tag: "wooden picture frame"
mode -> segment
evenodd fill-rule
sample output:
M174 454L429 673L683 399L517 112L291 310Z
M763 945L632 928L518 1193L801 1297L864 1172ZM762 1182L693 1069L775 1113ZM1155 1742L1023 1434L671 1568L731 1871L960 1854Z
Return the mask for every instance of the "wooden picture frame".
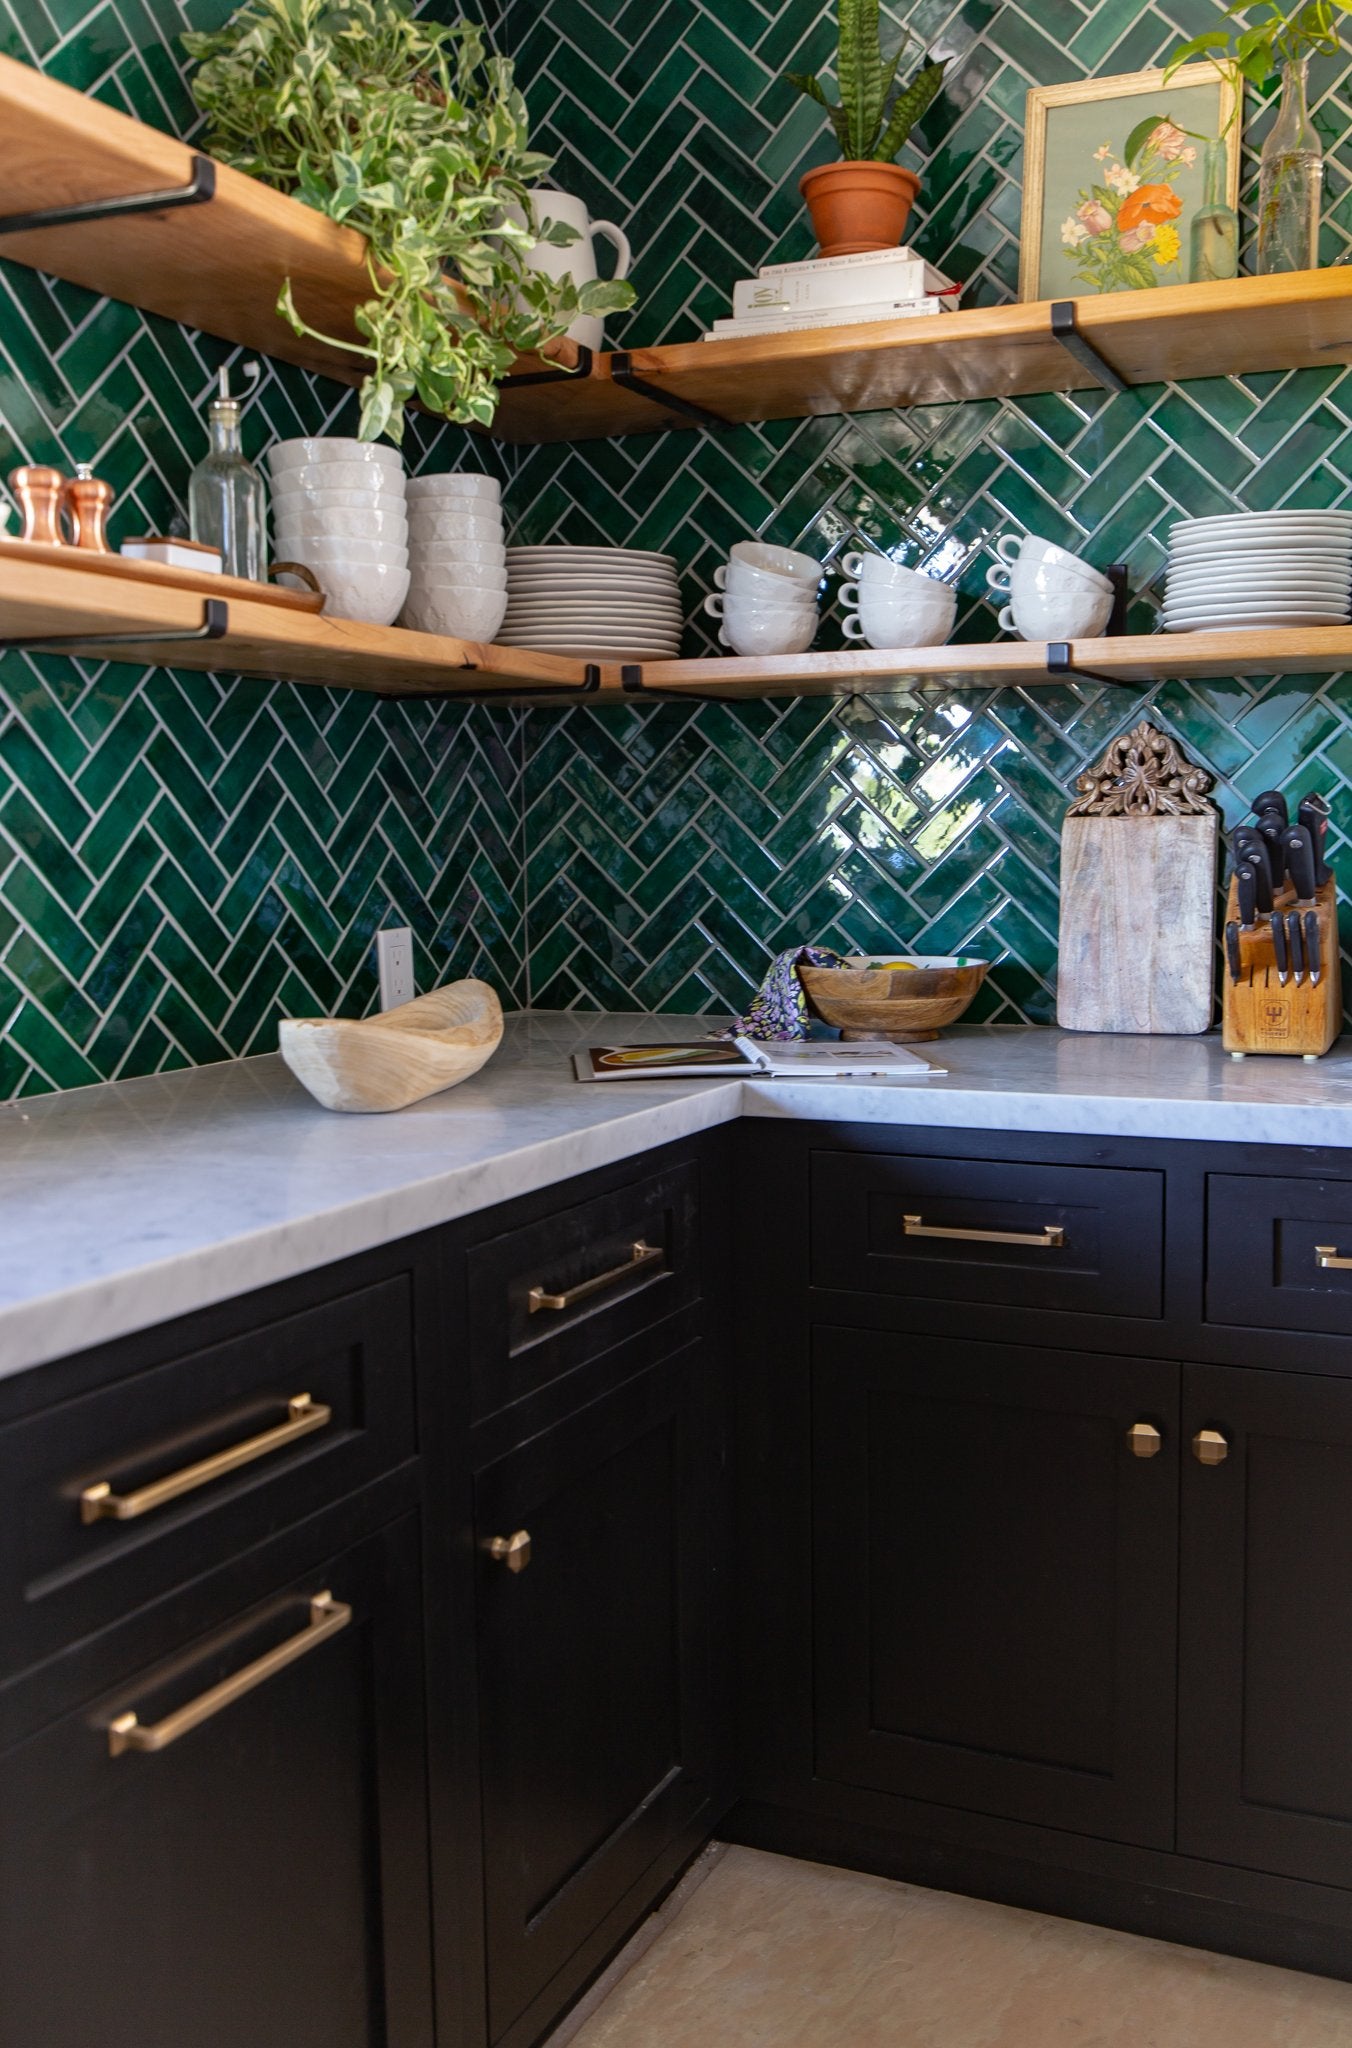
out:
M1062 299L1189 280L1188 225L1201 203L1203 137L1224 137L1227 153L1226 200L1237 207L1240 176L1241 123L1231 80L1209 62L1182 66L1165 88L1162 69L1032 88L1027 95L1019 299ZM1132 155L1147 170L1144 179L1125 160L1128 142L1153 113L1168 132L1165 151L1142 144ZM1123 231L1122 218L1136 190L1172 194L1145 205ZM1096 284L1077 274L1082 267L1121 280Z

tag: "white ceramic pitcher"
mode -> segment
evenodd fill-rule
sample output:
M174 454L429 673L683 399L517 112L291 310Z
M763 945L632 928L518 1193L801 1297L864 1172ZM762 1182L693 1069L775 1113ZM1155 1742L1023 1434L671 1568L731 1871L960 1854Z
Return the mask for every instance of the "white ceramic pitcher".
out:
M610 242L616 251L615 281L627 278L632 261L629 239L615 223L590 220L582 198L545 188L535 188L530 195L535 221L542 227L551 220L576 228L579 238L563 248L537 243L527 259L531 267L556 280L569 273L577 286L596 280L598 273L593 237L599 235ZM603 320L599 315L580 315L567 330L570 338L594 350L602 348Z

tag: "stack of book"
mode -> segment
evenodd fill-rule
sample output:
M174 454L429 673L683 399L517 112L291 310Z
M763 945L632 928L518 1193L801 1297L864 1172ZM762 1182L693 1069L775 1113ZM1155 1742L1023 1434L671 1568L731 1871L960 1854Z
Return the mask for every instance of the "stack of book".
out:
M931 316L956 308L961 288L903 245L892 249L764 266L754 278L739 281L734 288L733 317L715 321L704 340L756 334L769 334L919 316Z

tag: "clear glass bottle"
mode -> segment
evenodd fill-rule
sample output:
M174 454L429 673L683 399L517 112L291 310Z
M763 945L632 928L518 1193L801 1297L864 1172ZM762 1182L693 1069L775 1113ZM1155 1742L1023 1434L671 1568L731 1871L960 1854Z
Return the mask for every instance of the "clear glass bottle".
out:
M1284 63L1282 94L1277 116L1261 152L1257 263L1260 275L1317 268L1319 228L1324 172L1322 144L1309 113L1307 86L1308 57Z
M1227 201L1228 148L1224 137L1206 140L1204 156L1204 190L1202 203L1192 220L1190 231L1190 282L1204 282L1234 279L1238 269L1239 225L1237 214Z
M191 474L188 493L191 539L222 551L224 573L259 581L266 580L266 501L262 476L243 454L240 426L241 402L230 394L228 368L220 372L220 391L208 409L209 453ZM247 367L257 376L256 364Z

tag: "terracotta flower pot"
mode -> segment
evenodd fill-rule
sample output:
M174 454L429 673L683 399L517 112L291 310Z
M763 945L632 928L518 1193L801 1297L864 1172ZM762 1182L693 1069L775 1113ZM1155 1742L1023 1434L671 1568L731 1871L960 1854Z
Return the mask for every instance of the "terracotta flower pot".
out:
M822 257L832 257L898 246L920 186L916 174L890 162L850 160L823 165L803 173L799 185L808 206Z

